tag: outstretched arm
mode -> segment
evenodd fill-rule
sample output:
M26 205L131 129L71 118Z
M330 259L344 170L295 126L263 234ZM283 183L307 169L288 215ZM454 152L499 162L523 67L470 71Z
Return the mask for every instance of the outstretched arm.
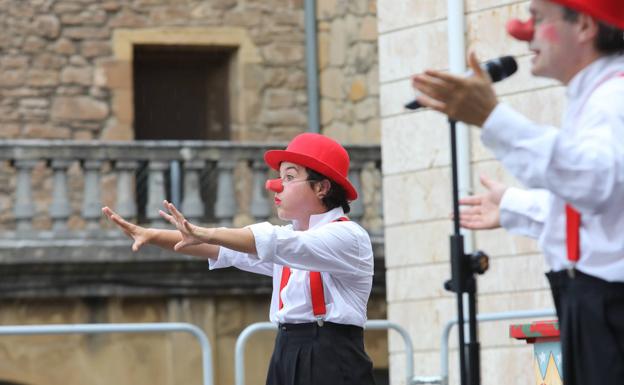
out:
M164 205L169 213L162 211L159 212L161 216L175 226L179 232L181 239L172 247L177 251L193 245L206 244L216 245L225 247L229 249L253 255L257 254L255 238L251 230L247 228L236 229L223 227L219 228L208 228L194 225L189 222L185 218L172 203L164 200Z
M219 246L204 244L194 246L182 247L175 249L174 246L181 241L180 231L171 230L148 228L136 225L127 221L108 207L103 207L102 211L108 218L112 222L124 232L127 236L133 240L132 250L136 253L144 244L152 244L166 249L178 251L185 254L214 259L218 258Z

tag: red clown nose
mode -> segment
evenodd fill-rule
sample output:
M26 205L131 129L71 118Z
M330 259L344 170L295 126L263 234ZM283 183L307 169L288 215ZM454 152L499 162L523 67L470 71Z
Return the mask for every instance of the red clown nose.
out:
M265 186L266 189L272 191L276 193L278 193L282 192L284 188L282 182L281 178L276 178L278 179L270 179L266 181Z
M522 21L518 19L514 19L510 20L506 23L506 29L509 35L513 37L518 40L525 41L530 41L533 39L534 31L534 21L531 17L528 21Z

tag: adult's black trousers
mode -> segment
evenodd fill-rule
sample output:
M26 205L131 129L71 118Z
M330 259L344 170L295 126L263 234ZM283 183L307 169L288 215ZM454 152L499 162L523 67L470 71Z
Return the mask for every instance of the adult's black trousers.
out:
M606 281L575 270L572 275L568 271L550 272L546 274L549 280L559 320L561 336L563 379L563 385L624 385L624 283Z

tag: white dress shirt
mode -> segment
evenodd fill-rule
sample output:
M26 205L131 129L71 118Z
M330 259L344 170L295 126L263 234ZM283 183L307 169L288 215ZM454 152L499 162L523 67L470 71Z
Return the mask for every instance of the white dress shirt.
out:
M276 323L296 323L315 322L316 318L313 314L309 280L309 271L320 271L323 281L326 310L324 320L336 323L363 326L366 320L367 304L372 287L372 280L374 269L372 248L369 236L361 226L351 221L333 222L344 215L342 208L336 208L325 213L311 216L308 231L296 231L297 224L278 226L265 222L249 226L255 237L257 255L242 253L221 247L217 260L210 260L209 265L211 269L233 266L246 271L273 276L273 290L270 309L270 321ZM291 275L281 294L283 308L278 310L281 275L283 266L291 267Z
M532 190L508 189L501 202L501 224L511 231L537 238L551 268L556 271L568 268L566 245L565 202L569 203L581 213L580 244L581 257L575 268L585 273L610 281L624 281L624 76L624 55L604 57L594 62L575 75L566 90L568 104L564 113L561 129L536 124L501 102L488 118L483 127L482 140L511 173Z

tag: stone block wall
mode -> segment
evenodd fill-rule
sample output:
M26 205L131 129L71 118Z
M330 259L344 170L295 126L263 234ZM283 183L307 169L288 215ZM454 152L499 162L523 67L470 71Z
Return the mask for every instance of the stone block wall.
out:
M143 37L135 43L195 45L225 44L238 50L234 96L238 102L233 112L233 139L286 139L306 128L306 109L303 16L302 1L248 1L224 0L173 2L162 0L138 1L30 1L6 0L0 4L0 138L133 139L132 121L133 115L131 53L120 52L118 33L130 31ZM176 34L185 36L176 41Z
M380 139L379 134L379 96L377 40L376 1L370 0L317 0L318 36L318 52L320 87L320 100L321 122L323 132L341 141L349 143L378 143Z
M409 76L429 68L448 69L447 22L447 1L379 0L378 5L380 85L386 248L388 318L408 328L415 343L415 370L417 375L440 375L440 337L445 323L456 316L455 295L443 290L442 283L450 277L449 252L449 235L453 232L449 214L452 210L448 122L443 115L430 111L405 112L403 105L414 98ZM526 44L511 40L504 32L504 24L510 17L527 17L529 1L492 0L488 1L465 1L466 41L483 60L509 54L517 57L520 68L517 75L495 86L500 99L536 120L544 123L557 124L562 109L563 89L551 81L532 77L529 72L531 55ZM549 308L553 307L545 276L545 264L534 241L512 236L501 230L473 233L475 247L489 253L491 260L490 270L478 279L479 291L478 306L481 313ZM482 348L482 384L533 383L531 346L509 339L507 329L511 321L481 324L479 331ZM482 174L513 184L517 183L481 144L478 129L470 128L472 188L475 192L484 191L477 178ZM403 347L401 341L390 335L391 384L404 384ZM456 329L451 335L450 385L459 383Z
M95 1L32 1L7 0L0 3L0 138L133 139L132 60L132 44L226 45L238 50L233 62L232 93L232 140L286 140L307 127L307 105L304 47L303 0L251 1L224 0L173 2L162 0L137 1L123 0ZM375 1L318 0L318 17L321 112L322 130L341 141L374 143L379 141L377 61L376 46L377 31Z

